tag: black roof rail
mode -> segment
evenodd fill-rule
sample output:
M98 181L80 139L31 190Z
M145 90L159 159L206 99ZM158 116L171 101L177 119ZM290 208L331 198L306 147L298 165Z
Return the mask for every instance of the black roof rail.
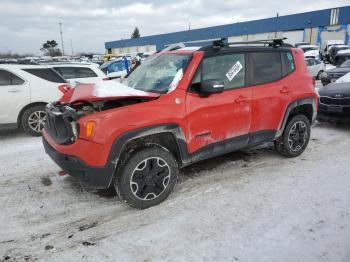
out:
M292 45L284 42L287 38L282 38L269 39L259 40L250 41L232 42L226 42L228 38L222 38L218 40L213 41L212 45L203 47L199 50L206 50L211 49L211 48L216 50L220 49L224 47L227 47L235 45L242 45L257 44L266 46L276 47L274 48L281 47L293 47Z

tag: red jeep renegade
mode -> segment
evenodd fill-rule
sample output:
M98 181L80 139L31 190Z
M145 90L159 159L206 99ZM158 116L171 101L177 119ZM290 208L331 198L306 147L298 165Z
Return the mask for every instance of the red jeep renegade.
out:
M137 208L147 208L165 200L177 183L178 169L196 162L233 151L274 140L276 150L284 156L295 157L301 154L307 146L310 136L310 124L315 120L317 109L317 98L314 81L306 67L302 51L294 48L280 40L244 46L215 41L211 46L199 48L174 48L157 54L147 59L120 83L113 81L105 81L99 84L81 84L73 89L63 86L59 87L64 94L61 100L47 106L47 123L43 131L43 143L48 154L62 169L61 173L70 175L93 187L104 188L114 186L119 196L130 205Z

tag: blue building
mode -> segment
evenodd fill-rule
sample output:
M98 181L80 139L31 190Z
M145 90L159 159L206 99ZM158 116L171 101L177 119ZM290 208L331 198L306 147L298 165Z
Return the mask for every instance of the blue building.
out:
M250 21L210 27L185 31L148 36L143 37L136 39L129 39L106 42L105 45L106 53L118 55L140 52L153 52L158 51L170 44L184 42L195 45L201 45L195 42L221 38L228 38L228 42L241 41L247 41L261 39L266 39L280 37L288 37L287 42L292 44L298 42L308 42L312 44L316 44L322 47L326 40L344 40L345 43L349 44L350 26L350 6L335 8L309 12Z

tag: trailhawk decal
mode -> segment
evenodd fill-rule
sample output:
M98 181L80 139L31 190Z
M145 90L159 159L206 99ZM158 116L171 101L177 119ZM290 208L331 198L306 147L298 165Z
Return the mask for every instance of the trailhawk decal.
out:
M227 77L229 81L232 81L235 76L241 71L243 67L241 63L239 62L241 61L237 61L230 70L226 73L226 77Z

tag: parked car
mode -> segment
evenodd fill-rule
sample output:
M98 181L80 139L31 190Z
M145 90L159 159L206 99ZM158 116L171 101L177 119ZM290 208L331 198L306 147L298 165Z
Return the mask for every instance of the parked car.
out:
M332 83L326 86L319 89L319 99L318 116L318 120L322 121L329 120L350 120L350 82L343 82L341 83Z
M305 58L321 59L320 58L320 52L318 46L314 45L304 45L302 46L297 47L301 49L302 49L304 53Z
M309 59L305 59L306 64L309 71L312 76L316 79L320 79L322 74L322 73L326 71L326 67L324 63L320 60L312 58L307 58Z
M295 49L296 48L299 48L301 46L310 45L310 43L308 42L298 42L294 44Z
M58 100L62 95L58 88L59 85L66 84L66 81L57 72L50 68L44 66L24 65L14 65L4 64L0 66L0 103L1 107L0 114L0 126L5 127L17 127L22 128L28 134L36 136L40 135L46 119L45 107L47 103Z
M322 49L321 47L322 53L322 57L324 57L328 62L329 60L329 50L331 46L342 45L344 45L345 44L343 40L326 40L326 41L322 43Z
M129 71L129 70L131 67L131 60L127 58L121 58L123 59L118 59L109 61L101 65L100 68L107 76L110 79L115 79L124 77Z
M347 50L342 50L337 53L335 57L335 60L334 65L338 66L345 62L345 61L350 59L350 49L345 49Z
M84 83L96 83L103 80L108 80L108 78L104 72L100 70L98 64L90 63L56 63L52 64L47 64L47 67L53 68L55 70L65 78L68 82L72 84L77 82Z
M61 175L68 174L93 187L106 188L113 185L120 197L130 205L137 208L146 208L157 204L166 199L173 189L177 181L178 169L204 159L270 141L274 141L277 152L287 157L297 157L306 149L310 136L310 125L316 119L317 97L314 80L307 70L302 50L290 47L281 41L274 40L267 46L233 46L220 41L199 49L180 49L172 48L149 58L140 65L122 82L111 81L77 87L67 91L59 101L51 104L47 107L48 120L43 133L43 142L46 152L61 168Z
M324 86L330 84L328 83L334 82L339 78L350 72L350 60L347 60L344 62L339 66L332 69L328 70L321 74L321 81L323 85Z
M336 46L331 46L329 49L329 61L331 64L336 65L336 60L335 60L337 53L341 51L342 50L348 50L349 48L349 46L347 45L334 45Z

